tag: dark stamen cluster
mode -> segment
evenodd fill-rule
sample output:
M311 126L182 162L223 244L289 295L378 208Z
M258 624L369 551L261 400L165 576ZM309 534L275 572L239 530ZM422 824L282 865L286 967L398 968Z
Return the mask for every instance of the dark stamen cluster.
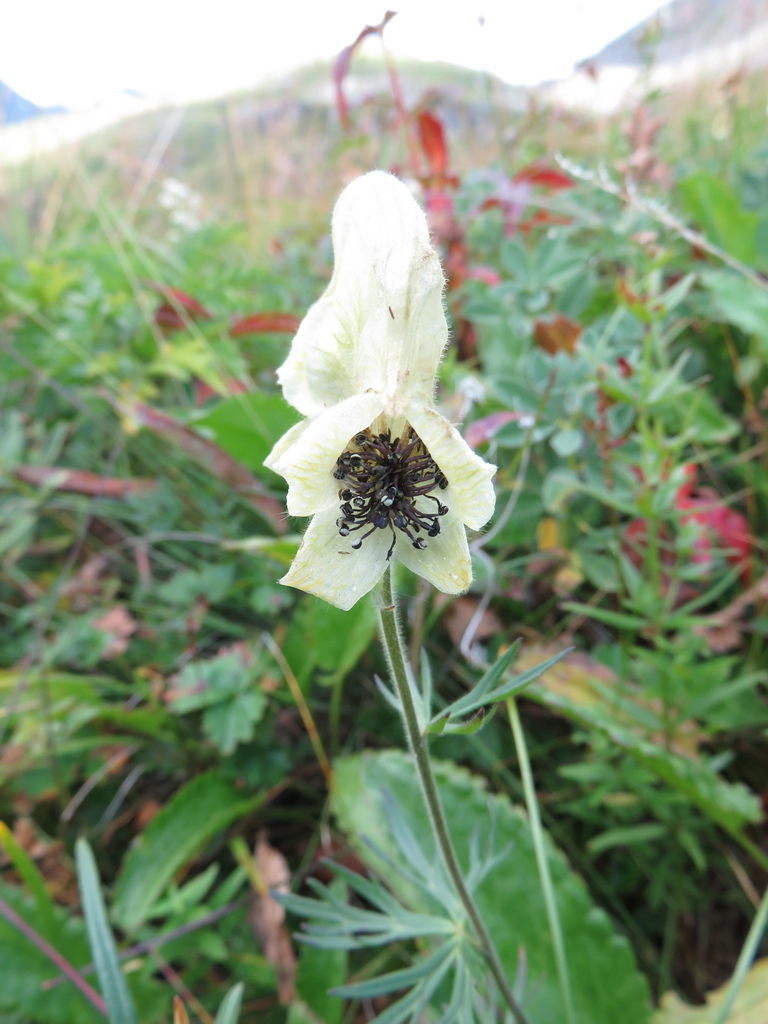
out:
M339 492L342 514L337 523L341 537L368 528L351 546L358 550L364 540L378 529L389 529L393 535L387 558L391 558L397 538L396 529L402 532L416 549L423 550L428 546L425 537L436 537L440 532L439 518L449 511L430 491L447 488L448 482L421 440L411 428L407 427L402 437L392 440L390 431L376 435L369 430L356 435L337 461L334 476L344 484ZM415 507L418 498L425 498L435 503L435 510L425 512Z

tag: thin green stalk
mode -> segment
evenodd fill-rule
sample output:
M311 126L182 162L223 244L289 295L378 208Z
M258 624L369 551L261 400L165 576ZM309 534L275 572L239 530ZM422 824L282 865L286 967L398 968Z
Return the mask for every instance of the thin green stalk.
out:
M728 830L733 837L759 866L768 873L768 855L747 836L739 830L731 829Z
M414 757L435 841L442 855L445 866L461 899L492 973L517 1024L530 1024L511 988L493 941L474 901L467 888L450 835L446 818L432 769L426 737L422 734L408 676L407 661L400 632L391 568L383 576L382 591L382 606L379 610L381 640L387 657L391 676L401 703L404 725L409 747Z
M506 702L517 754L536 858L553 945L558 976L566 1017L567 1024L575 1024L575 1017L568 966L556 899L550 871L539 810L525 738L515 699L511 697Z
M340 751L340 731L342 702L344 679L342 678L334 681L333 685L331 689L329 723L331 742L331 757L335 759L338 755Z
M752 924L738 961L724 1002L719 1012L714 1024L725 1024L737 997L746 975L755 957L765 929L768 922L768 889L766 889L758 910Z

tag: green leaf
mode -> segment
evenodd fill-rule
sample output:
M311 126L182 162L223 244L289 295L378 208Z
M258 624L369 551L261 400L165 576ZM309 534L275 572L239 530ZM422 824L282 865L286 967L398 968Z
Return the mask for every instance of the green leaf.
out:
M245 800L213 769L197 777L176 793L170 802L151 822L127 856L118 882L113 910L114 918L125 931L132 932L140 926L171 879L216 833L226 828L230 823L258 806L261 796Z
M208 709L203 716L203 726L206 733L224 755L231 754L240 742L245 742L251 739L254 733L255 724L262 718L266 703L266 696L262 690L254 688L250 691L235 696L230 700Z
M581 726L594 729L605 735L618 747L631 755L688 799L729 832L738 832L745 824L761 821L762 813L759 799L741 783L727 783L703 761L693 761L661 747L612 719L601 705L577 703L561 693L554 692L540 685L532 687L528 692L529 697L546 705Z
M560 1021L565 1019L530 830L526 817L503 796L489 796L482 781L449 762L434 762L438 785L460 861L467 872L472 835L477 829L482 849L491 828L491 803L495 825L495 850L514 847L477 888L477 903L494 938L509 978L515 976L520 946L524 947L532 983L526 1002L526 1010L533 1021ZM593 905L583 883L570 871L564 857L548 842L548 853L573 982L577 1019L595 1024L646 1024L650 1012L647 984L635 966L629 942L614 932L605 913ZM335 764L336 790L333 799L335 814L361 857L384 876L395 891L416 910L423 909L418 892L378 859L367 840L379 847L388 856L406 866L392 837L384 807L383 789L391 791L405 820L427 855L434 857L434 845L411 758L399 751L385 751L338 759Z
M90 847L85 839L78 838L75 848L79 890L94 964L100 987L107 1009L109 1024L137 1024L136 1010L121 968L114 937L108 923L95 861Z
M462 721L449 720L444 728L436 731L442 732L446 735L472 735L478 732L486 726L494 716L498 707L494 707L487 713L482 710L468 720Z
M550 438L550 444L556 453L564 459L571 455L576 453L582 446L584 438L583 431L576 429L564 429L559 431Z
M232 397L223 401L212 411L195 422L195 428L205 428L212 433L217 444L250 469L257 472L262 470L264 460L278 439L302 418L281 396L248 393Z
M541 495L545 509L549 512L561 512L568 500L582 489L581 483L575 475L567 470L557 468L548 473L543 482Z
M768 291L759 287L739 274L724 270L713 270L702 273L702 281L714 300L715 304L723 319L736 326L747 334L756 336L762 344L763 355L768 354Z
M184 713L203 708L203 730L225 755L231 754L239 743L249 740L253 736L255 724L263 717L266 706L266 694L257 684L261 666L258 658L244 656L239 652L230 652L207 659L190 662L179 674L171 707L175 713Z
M221 1004L215 1019L215 1024L237 1024L241 1005L244 987L242 982L232 987L225 996Z
M756 232L760 215L742 208L740 198L729 185L709 172L701 170L696 172L677 184L686 209L695 220L707 238L744 263L754 267L756 258Z
M317 1016L305 1003L298 999L294 999L289 1006L286 1020L286 1024L327 1024L322 1019Z
M334 685L342 681L358 662L369 646L377 628L376 610L371 598L366 596L348 611L342 611L317 598L307 596L294 616L283 648L283 652L302 686L307 682L313 669L322 671L321 682L327 685Z
M31 943L22 938L14 927L0 917L0 960L2 979L0 986L0 1012L16 1015L16 1019L25 1021L43 1021L47 1024L97 1024L105 1019L72 984L64 983L49 991L42 988L42 983L60 973L47 957ZM55 911L55 925L61 940L62 952L73 966L80 968L92 959L82 919L57 907ZM42 934L45 926L45 920L35 903L23 893L20 887L0 884L0 895L25 921Z
M481 706L489 692L495 687L518 653L522 641L518 638L497 660L484 674L475 686L466 694L441 711L433 720L434 722L447 717L451 717L468 713L472 708Z
M43 1024L103 1024L104 1018L77 988L63 980L53 988L44 987L44 983L60 976L57 968L35 945L23 938L15 928L0 916L0 1019L7 1022L6 1013L16 1022L39 1022ZM92 961L84 919L68 909L54 906L54 946L75 968L80 969ZM135 971L127 977L142 1023L163 1020L168 1004L167 986L154 980L149 972ZM0 883L0 897L36 931L41 934L44 923L37 906L19 887Z
M636 630L641 629L647 625L646 620L642 618L578 602L565 602L562 607L568 611L583 615L588 618L603 622L614 627Z
M330 990L341 986L346 978L348 963L348 954L347 950L322 949L317 947L305 945L302 949L298 965L296 979L296 988L299 998L326 1024L340 1024L343 1010L343 1001L337 996L330 994ZM336 878L329 886L330 891L344 900L347 886L343 878Z
M428 957L416 960L410 967L396 970L383 975L339 987L334 994L341 997L351 999L373 998L377 996L403 990L412 986L418 981L434 972L448 958L455 952L455 943L446 942L441 945Z
M217 565L211 564L199 570L187 570L177 574L158 588L158 594L164 601L182 606L190 605L197 599L203 598L210 604L215 604L225 598L233 585L234 577L234 569L232 565L223 564Z
M662 837L667 833L666 827L658 823L649 823L620 827L607 830L594 837L587 844L587 848L592 854L596 855L608 849L622 845L630 845L638 843L646 843Z
M39 933L52 944L55 940L56 930L53 901L46 887L44 879L34 862L26 851L17 841L14 835L4 822L0 822L0 842L20 877L29 889L35 900L40 918Z

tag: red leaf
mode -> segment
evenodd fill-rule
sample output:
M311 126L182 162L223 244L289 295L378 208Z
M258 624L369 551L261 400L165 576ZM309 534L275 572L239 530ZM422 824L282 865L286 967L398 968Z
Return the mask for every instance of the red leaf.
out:
M216 477L243 495L271 524L277 533L282 534L287 530L284 512L281 503L271 496L263 483L251 474L249 470L220 447L169 416L138 401L127 402L109 397L121 413L138 426L143 426L176 445Z
M686 514L680 516L682 523L692 520L704 527L704 535L696 544L709 561L710 537L725 551L725 558L732 565L738 565L746 561L750 556L752 541L748 522L744 515L726 505L712 488L699 488L695 497L691 496L691 491L695 484L695 468L687 483L679 489L675 504L677 508ZM750 565L746 564L742 574L743 581L748 584L751 577ZM694 555L694 561L705 559Z
M446 173L448 164L448 153L444 130L442 122L429 111L421 111L417 119L419 138L432 176L441 176Z
M519 182L526 181L532 184L555 190L573 187L574 183L569 176L558 170L539 163L534 162L521 169L514 177L513 182Z
M296 333L301 322L301 316L284 312L264 312L236 318L233 322L229 332L231 337L238 337L250 334L275 332Z
M195 402L197 406L202 406L209 399L215 397L219 397L220 393L199 378L194 378L194 386ZM225 384L228 394L232 395L242 393L246 391L246 387L242 382L232 378L226 378L223 383Z
M480 281L491 286L497 285L501 282L501 278L498 272L494 269L485 265L481 265L469 268L466 275L468 279Z
M185 325L180 315L175 308L168 303L162 303L158 307L155 313L155 322L166 332L183 329Z
M469 446L476 449L480 445L489 441L506 423L522 419L526 414L515 411L500 411L486 416L472 423L464 432L464 438Z
M571 224L572 218L555 214L547 210L539 209L524 221L520 223L520 229L525 232L529 231L535 226L543 224Z
M178 315L174 307L174 302L186 310L192 319L198 317L204 319L212 319L212 314L193 297L179 289L168 287L159 282L149 281L146 286L166 297L166 302L161 305L159 309L166 307L172 310Z
M156 481L149 479L132 478L123 479L102 477L92 472L58 467L30 466L17 466L13 472L18 479L34 486L52 485L58 490L94 496L103 496L115 498L122 498L131 493L142 493L153 489L157 486Z

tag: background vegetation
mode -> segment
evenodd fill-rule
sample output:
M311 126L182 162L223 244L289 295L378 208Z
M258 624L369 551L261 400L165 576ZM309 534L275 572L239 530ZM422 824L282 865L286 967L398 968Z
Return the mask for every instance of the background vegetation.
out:
M418 191L446 265L453 339L442 369L441 404L473 446L499 467L497 518L473 544L477 579L470 594L453 601L403 577L414 661L431 663L436 701L456 700L518 636L524 641L515 672L574 646L519 702L549 852L578 1022L714 1022L716 1009L686 1010L730 979L768 879L766 648L768 469L768 152L761 82L743 79L693 95L651 95L631 113L604 120L551 109L495 81L447 68L355 62L354 77L316 67L283 89L139 117L50 160L3 170L0 234L0 783L2 1021L78 1024L101 1016L34 942L43 938L79 970L93 960L97 869L140 1021L170 1021L175 990L193 1018L235 1020L234 987L242 1021L364 1021L387 1009L391 995L327 996L327 989L420 961L429 941L403 933L373 952L293 947L270 887L305 893L308 878L329 882L328 856L353 872L377 871L414 910L424 897L381 860L401 857L383 786L430 857L417 788L403 755L398 718L374 684L384 670L370 601L345 614L276 584L295 551L303 524L284 518L282 480L261 466L269 447L297 418L274 383L297 323L331 276L329 217L338 190L354 176L376 166L394 169ZM471 735L436 738L444 798L464 857L475 825L505 853L481 886L479 899L535 1024L563 1020L554 954L522 793L515 743L504 708ZM743 1022L766 1019L765 975L755 968L742 991Z

